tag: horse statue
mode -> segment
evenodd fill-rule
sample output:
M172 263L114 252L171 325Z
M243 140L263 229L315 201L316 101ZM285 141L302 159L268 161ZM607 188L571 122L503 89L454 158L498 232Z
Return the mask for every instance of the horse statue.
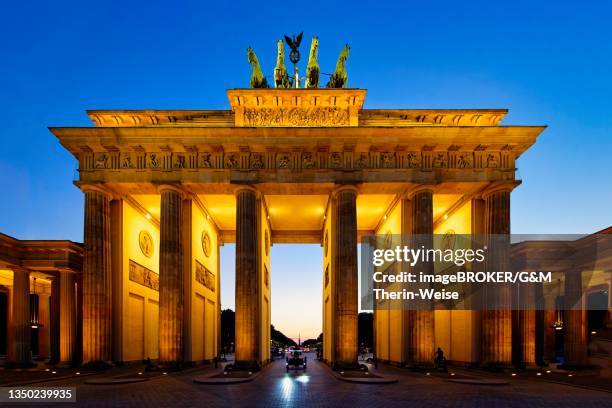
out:
M317 37L313 37L311 44L310 52L306 72L306 81L305 88L317 88L319 83L319 67L317 59L318 53L318 48L319 42Z
M282 40L278 40L277 46L278 46L277 62L274 71L274 80L276 88L290 88L291 84L285 64L284 60L285 58L284 48L284 44Z
M349 55L350 48L347 43L342 50L337 61L335 69L328 82L326 86L328 88L343 88L347 85L348 81L348 77L345 65Z
M267 81L264 75L260 65L257 57L255 53L250 46L247 50L248 61L252 68L252 72L250 80L250 84L251 88L269 88Z

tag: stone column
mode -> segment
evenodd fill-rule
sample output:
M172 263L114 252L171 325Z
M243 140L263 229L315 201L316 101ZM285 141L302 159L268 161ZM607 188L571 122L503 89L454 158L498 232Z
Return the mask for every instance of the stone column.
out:
M586 312L582 304L582 277L580 271L569 271L565 273L564 295L565 309L565 321L564 325L565 329L564 344L564 366L571 368L580 368L588 365L587 343L586 322Z
M66 271L59 271L60 311L60 332L59 336L60 350L60 363L66 365L73 365L75 355L76 337L76 307L75 284L75 277L73 273Z
M182 203L182 192L174 186L168 185L161 185L159 189L161 196L160 240L159 295L159 360L162 365L173 366L180 365L183 359L183 309L184 305L183 280Z
M83 186L83 190L85 194L84 247L83 282L83 364L111 364L111 320L112 316L111 295L111 264L109 207L111 197L106 191L94 186Z
M553 325L556 320L556 311L553 304L553 306L547 306L547 309L543 311L544 315L543 330L543 363L547 363L550 364L555 362L556 358L555 354L556 342L556 331L553 326Z
M333 219L335 224L334 237L336 252L333 260L336 280L334 289L335 303L335 359L334 364L337 368L357 366L358 344L357 322L358 318L358 293L357 244L357 228L356 205L357 189L353 186L342 186L334 192L335 205Z
M39 300L39 347L38 360L45 361L50 361L50 290L49 290L43 286L42 292L38 292Z
M193 303L195 294L193 285L194 265L193 259L194 259L192 242L193 230L193 204L191 199L186 195L182 201L181 227L182 243L182 274L183 284L182 288L183 292L183 361L189 364L193 363L193 323L192 319L193 311ZM201 333L195 333L195 336L201 336Z
M50 312L50 326L49 330L50 336L50 363L54 365L60 363L60 293L59 272L56 272L51 281Z
M20 268L13 269L12 324L12 345L10 359L11 364L20 367L29 367L34 365L32 358L31 345L30 306L29 295L30 297L30 278L29 270Z
M413 306L407 312L407 345L408 349L406 355L408 363L417 366L427 366L432 364L434 353L434 316L433 305L431 301L422 300L412 302ZM428 188L420 188L410 194L407 204L411 209L406 212L408 225L403 229L410 235L410 247L417 248L423 246L427 248L433 248L433 191ZM413 269L414 273L422 272L428 274L433 273L433 264L429 262L415 264Z
M497 283L485 286L484 301L484 310L482 314L482 352L483 364L487 366L510 367L512 362L512 289L510 285ZM482 194L485 202L485 232L487 247L487 254L485 262L486 270L495 271L506 271L508 267L510 223L510 187L503 186Z
M471 312L473 321L471 349L472 363L480 363L482 360L482 335L483 295L483 289L481 285L472 284L468 286L470 293L470 299L469 306L472 310ZM482 250L485 245L484 239L485 229L485 201L480 197L474 197L471 201L471 245L473 251ZM484 263L474 260L470 266L472 271L480 271L484 270Z
M76 286L76 314L77 318L76 333L76 343L74 360L75 364L81 363L83 359L83 308L83 279L82 273L75 276ZM58 355L59 358L59 352Z
M260 289L259 268L259 247L258 219L260 215L257 191L249 187L239 188L236 194L236 274L235 305L236 309L235 318L235 358L237 366L257 368L259 362L260 338L260 321L259 298Z
M545 358L546 316L546 300L545 302L543 283L536 283L534 288L535 298L534 304L535 308L534 312L535 324L535 355L534 360L536 365L542 366L545 365Z
M536 311L532 309L526 309L524 310L520 310L518 315L519 321L520 348L521 364L523 366L534 366L536 363Z

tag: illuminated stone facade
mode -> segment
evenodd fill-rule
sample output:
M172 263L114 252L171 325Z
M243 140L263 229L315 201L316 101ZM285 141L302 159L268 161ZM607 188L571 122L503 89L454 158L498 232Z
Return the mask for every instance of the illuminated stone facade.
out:
M218 254L195 261L202 251L199 243L203 228L208 231L213 255L223 242L236 242L236 358L243 363L265 363L269 358L270 286L269 244L278 243L319 243L324 246L324 281L323 296L324 358L330 362L348 366L356 362L357 260L355 243L362 234L443 231L451 225L465 234L488 225L492 233L509 227L509 192L519 183L515 178L515 161L535 140L544 127L500 126L506 110L364 110L365 89L238 89L227 91L231 111L88 111L95 127L50 129L79 161L79 180L75 183L88 194L107 198L86 201L86 214L102 215L95 228L97 237L86 238L84 278L106 283L110 272L113 290L112 303L112 345L103 337L84 344L84 356L105 360L112 348L114 360L123 361L149 357L168 362L193 361L212 357L206 345L202 356L198 343L204 324L204 343L215 342L218 325ZM397 313L376 315L377 347L379 358L396 362L423 361L429 358L438 340L450 336L450 325L439 323L459 318L432 312ZM507 362L509 346L506 311L481 321L495 335L484 343L492 362ZM460 321L471 331L459 357L467 362L477 359L477 315L465 312ZM128 278L130 260L139 265L139 279L150 282L149 273L159 273L159 292ZM149 229L154 255L145 258L134 244L141 229ZM198 281L199 262L217 278L215 293ZM109 318L107 304L88 304L83 309L103 320ZM195 317L190 311L201 297L205 312ZM89 329L84 323L85 336L108 336L105 331ZM105 244L105 231L110 231L110 251Z
M360 236L373 234L409 237L415 234L506 234L510 232L510 193L517 185L515 160L534 143L544 126L500 126L506 110L471 110L363 109L365 89L229 89L230 111L190 110L88 111L95 127L50 128L62 144L79 161L79 178L75 182L85 195L85 244L32 242L3 238L0 278L12 312L6 322L8 359L26 365L31 361L31 317L24 313L28 290L48 297L37 316L43 322L37 353L58 362L89 363L132 362L150 358L170 367L210 360L219 354L220 279L219 245L236 242L236 362L252 367L269 361L271 291L270 246L275 243L319 243L322 247L324 360L339 367L353 367L357 357L357 243ZM543 319L552 319L550 311L512 313L510 300L501 292L498 299L507 299L497 311L484 312L469 310L408 311L379 309L375 314L375 353L379 360L402 365L424 365L430 363L435 347L442 347L451 361L461 364L536 364L550 352L550 334L540 336ZM583 318L580 313L568 317L568 358L580 365L585 362ZM53 254L46 262L29 260L33 253Z
M32 345L28 343L27 291L32 292L33 277L37 276L35 291L56 300L46 301L38 313L49 329L42 331L38 353L55 361L91 363L136 362L149 358L171 366L209 361L219 354L220 310L219 246L236 242L236 363L251 368L269 361L271 292L270 246L276 243L319 243L323 250L323 359L338 367L353 367L357 361L357 243L362 235L411 237L416 234L508 234L510 230L510 193L517 185L515 160L534 143L544 126L500 126L506 110L473 110L363 109L365 89L228 89L230 111L190 110L88 111L95 126L51 128L52 132L80 164L77 185L85 195L84 245L19 242L8 237L2 240L0 283L11 307L6 340L10 360L26 365L31 361ZM501 307L497 311L453 310L426 311L378 309L375 314L375 354L379 360L401 365L428 365L436 347L443 347L449 360L460 364L523 365L539 363L550 349L550 333L538 338L543 319L551 319L550 311L513 313L507 295L500 291ZM584 317L577 313L568 317L568 357L578 365L584 363ZM38 244L43 252L65 255L62 262L46 263L27 261ZM565 280L567 288L580 277Z

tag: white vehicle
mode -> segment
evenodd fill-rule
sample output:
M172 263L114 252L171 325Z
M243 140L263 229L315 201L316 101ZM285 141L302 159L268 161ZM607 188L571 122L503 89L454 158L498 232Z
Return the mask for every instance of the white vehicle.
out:
M302 370L306 371L307 365L307 359L302 350L296 349L290 351L286 359L286 371L288 372L291 370Z

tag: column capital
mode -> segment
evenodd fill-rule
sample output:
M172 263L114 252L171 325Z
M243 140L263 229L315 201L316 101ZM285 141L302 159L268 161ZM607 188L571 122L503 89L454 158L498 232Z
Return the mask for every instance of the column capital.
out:
M340 185L336 186L332 192L332 196L334 196L335 197L338 193L346 191L350 191L355 193L356 195L358 194L358 190L357 186L350 184L346 184L344 185Z
M8 268L9 269L15 273L15 272L24 273L28 273L33 272L28 268L24 267L20 265L9 265Z
M247 191L248 192L252 192L256 194L257 198L260 198L261 192L255 187L251 185L247 184L241 184L236 187L234 194L237 197L239 193Z
M161 184L157 185L157 189L160 194L164 192L173 192L177 193L181 196L181 200L187 197L187 193L182 187L180 184L174 184L169 183L165 184Z
M417 185L412 189L406 192L404 198L409 199L411 199L417 194L425 192L428 192L432 194L434 193L434 189L433 186L429 185Z
M100 193L106 196L110 199L114 198L113 192L108 189L103 183L95 183L79 182L75 182L75 185L84 193L91 192L95 192Z
M509 193L520 184L520 181L516 180L517 181L507 182L493 183L483 189L480 194L480 198L485 199L490 196L496 193L503 192L507 192Z

